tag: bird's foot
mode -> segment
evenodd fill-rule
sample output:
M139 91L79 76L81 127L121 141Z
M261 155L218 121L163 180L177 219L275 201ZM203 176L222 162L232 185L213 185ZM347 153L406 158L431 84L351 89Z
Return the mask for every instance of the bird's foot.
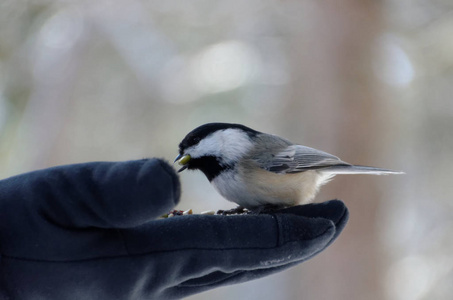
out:
M247 214L251 212L247 209L241 206L237 206L237 207L232 209L226 210L218 210L216 214L219 215L230 215Z
M279 210L286 207L285 206L279 205L270 204L266 204L264 205L248 209L241 206L238 206L235 208L227 210L218 210L215 215L232 215L251 214L255 215L262 214L268 214L273 213L278 210Z

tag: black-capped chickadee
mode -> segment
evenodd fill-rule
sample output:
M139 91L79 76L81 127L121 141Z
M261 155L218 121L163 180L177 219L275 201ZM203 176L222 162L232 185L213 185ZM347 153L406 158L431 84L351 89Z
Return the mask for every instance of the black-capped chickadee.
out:
M195 129L188 134L179 145L179 154L175 159L182 167L178 172L188 169L198 169L202 171L220 194L226 199L246 208L252 209L263 206L279 206L284 207L310 203L313 199L321 186L338 174L401 174L401 172L367 166L351 165L328 153L308 147L294 144L289 141L278 136L259 132L240 124L218 123L208 123Z

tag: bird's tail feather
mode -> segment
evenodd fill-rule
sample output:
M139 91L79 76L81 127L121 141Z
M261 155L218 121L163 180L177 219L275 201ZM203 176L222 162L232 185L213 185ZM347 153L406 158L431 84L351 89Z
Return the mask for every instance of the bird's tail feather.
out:
M336 165L323 169L323 171L325 171L330 172L334 174L366 174L377 175L398 174L404 174L404 172L385 169L367 166L353 165Z

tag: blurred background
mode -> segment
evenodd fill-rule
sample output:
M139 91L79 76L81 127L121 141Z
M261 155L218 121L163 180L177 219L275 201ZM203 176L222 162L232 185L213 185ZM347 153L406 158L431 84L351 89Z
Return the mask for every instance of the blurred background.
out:
M406 176L339 176L324 188L317 198L318 202L336 198L343 199L350 210L350 220L342 235L331 247L309 261L277 275L243 284L225 287L194 296L190 299L450 299L453 292L453 184L451 178L453 164L453 2L449 0L382 1L340 0L314 1L229 0L155 1L136 0L120 1L38 1L4 0L0 2L0 177L5 178L19 173L56 165L82 162L127 160L155 156L171 160L177 155L177 145L186 133L202 123L217 121L241 123L261 131L277 134L293 141L340 156L344 161L406 171ZM234 207L216 193L201 172L185 172L181 175L183 194L179 208L199 211Z

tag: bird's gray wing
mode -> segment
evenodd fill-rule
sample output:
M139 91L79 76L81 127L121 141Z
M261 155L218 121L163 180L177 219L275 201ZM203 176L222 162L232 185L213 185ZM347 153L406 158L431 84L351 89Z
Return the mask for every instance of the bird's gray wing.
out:
M349 164L342 161L337 157L325 152L312 148L300 145L290 145L280 149L271 154L256 160L261 168L276 173L296 173L308 170L325 168L333 166L342 165L348 166Z

